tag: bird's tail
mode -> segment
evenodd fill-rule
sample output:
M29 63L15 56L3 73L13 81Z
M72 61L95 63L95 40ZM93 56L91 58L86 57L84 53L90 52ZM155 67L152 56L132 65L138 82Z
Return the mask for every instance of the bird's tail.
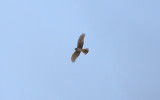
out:
M88 47L87 49L82 49L82 52L86 55L89 51Z

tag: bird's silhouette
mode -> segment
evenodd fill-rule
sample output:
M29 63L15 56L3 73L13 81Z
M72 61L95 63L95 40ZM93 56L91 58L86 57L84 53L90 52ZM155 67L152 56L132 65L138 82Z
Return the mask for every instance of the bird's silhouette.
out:
M89 51L89 49L88 48L84 49L82 49L83 47L85 34L83 33L82 33L79 38L78 42L77 43L77 48L75 48L75 52L73 53L71 58L72 62L75 62L76 58L77 59L81 52L82 52L86 55Z

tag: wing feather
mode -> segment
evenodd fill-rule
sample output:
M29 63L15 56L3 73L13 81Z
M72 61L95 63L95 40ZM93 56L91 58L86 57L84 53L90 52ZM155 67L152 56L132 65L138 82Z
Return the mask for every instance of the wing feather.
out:
M73 63L74 61L75 63L75 61L78 57L80 54L80 52L79 51L75 51L72 55L71 59Z
M79 38L77 44L77 48L82 48L83 47L85 34L83 33L82 33Z

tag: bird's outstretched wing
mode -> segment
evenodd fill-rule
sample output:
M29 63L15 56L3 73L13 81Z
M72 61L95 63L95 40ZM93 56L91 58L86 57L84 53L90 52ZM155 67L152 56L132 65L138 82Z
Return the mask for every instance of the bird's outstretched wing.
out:
M83 32L82 35L81 34L77 43L77 48L82 48L83 47L85 34Z
M72 55L71 59L73 63L74 61L75 63L75 61L78 57L80 54L80 52L79 51L75 51Z

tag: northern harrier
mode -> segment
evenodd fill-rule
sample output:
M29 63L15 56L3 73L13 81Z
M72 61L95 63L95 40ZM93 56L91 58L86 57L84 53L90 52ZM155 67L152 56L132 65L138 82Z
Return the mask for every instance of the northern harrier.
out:
M77 43L77 48L75 48L75 52L73 53L71 58L72 62L75 62L76 58L77 59L81 52L82 52L86 55L89 51L88 47L87 49L82 49L84 43L84 39L85 35L83 32L82 35L81 34Z

